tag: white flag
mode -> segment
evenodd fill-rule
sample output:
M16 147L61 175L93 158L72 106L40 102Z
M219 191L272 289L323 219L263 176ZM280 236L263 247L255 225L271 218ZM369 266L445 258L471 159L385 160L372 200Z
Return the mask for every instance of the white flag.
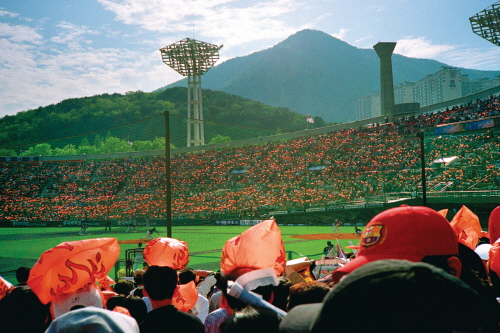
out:
M307 122L312 123L314 123L314 119L312 117L308 116L307 117Z

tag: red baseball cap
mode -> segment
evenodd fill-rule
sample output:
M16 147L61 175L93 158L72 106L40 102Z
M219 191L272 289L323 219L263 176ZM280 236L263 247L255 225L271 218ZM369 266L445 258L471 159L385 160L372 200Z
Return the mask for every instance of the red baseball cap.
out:
M426 207L402 205L403 206L386 210L372 218L363 231L359 243L359 249L355 259L332 272L332 280L337 283L341 277L352 272L357 268L367 263L383 259L404 259L415 262L421 261L425 256L438 255L458 255L458 239L449 223L445 218L434 210Z

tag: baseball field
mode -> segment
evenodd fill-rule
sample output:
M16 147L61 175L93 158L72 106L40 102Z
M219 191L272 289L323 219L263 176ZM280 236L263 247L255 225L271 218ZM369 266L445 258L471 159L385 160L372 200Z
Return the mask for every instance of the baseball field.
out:
M94 227L90 226L85 234L79 235L80 227L28 227L0 228L0 275L12 283L16 283L15 276L15 270L20 266L32 267L43 252L63 242L94 238L103 238L112 237L117 238L120 245L119 265L124 266L126 249L137 248L137 243L142 242L144 247L149 239L140 239L146 235L146 229L143 225L136 227L136 232L127 232L125 226L112 227L112 231L104 231L104 227ZM226 241L248 229L250 226L190 226L173 226L171 237L187 242L190 253L190 260L188 266L195 269L201 269L218 270L222 246ZM332 226L280 226L280 229L288 259L294 259L305 255L312 260L321 258L327 240L332 240L336 244L336 238L346 252L353 251L345 248L351 242L357 245L359 237L352 233L352 227L344 226L340 227L342 234L331 234ZM161 237L167 237L167 231L166 226L155 226ZM114 269L109 274L114 277ZM153 237L159 237L155 233Z

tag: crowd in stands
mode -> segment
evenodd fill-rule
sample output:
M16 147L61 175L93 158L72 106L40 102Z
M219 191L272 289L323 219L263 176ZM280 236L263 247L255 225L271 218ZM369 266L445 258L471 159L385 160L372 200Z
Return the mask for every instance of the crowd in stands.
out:
M172 238L158 238L147 243L144 252L145 268L133 270L133 276L114 281L108 276L110 265L120 250L116 239L108 238L68 241L44 253L33 267L20 267L16 273L17 285L0 277L0 332L60 333L64 332L129 333L172 332L203 333L267 333L388 332L491 333L500 332L500 223L500 205L490 213L487 232L477 228L479 221L472 212L462 214L463 219L449 222L442 214L427 207L405 205L383 211L372 218L359 237L359 245L350 256L324 257L321 264L331 261L330 274L318 276L314 268L320 261L311 261L307 257L286 261L281 233L275 220L265 220L224 243L219 271L196 270L186 267L189 263L188 243ZM100 262L101 254L107 265ZM466 238L462 237L465 229L468 233Z
M391 121L318 135L305 136L289 140L173 155L171 160L172 214L174 218L239 217L264 216L267 212L322 207L393 193L416 192L421 191L420 141L414 134L440 124L500 116L498 95L490 97L444 111L413 116L396 118ZM160 218L165 215L165 163L162 155L142 158L84 161L0 162L0 220L28 221L43 220L61 221L68 220L102 220L109 219L121 221ZM490 190L500 187L500 136L491 130L480 133L465 133L461 135L429 138L426 142L427 187L431 190L450 191ZM434 161L454 156L458 158L448 165Z

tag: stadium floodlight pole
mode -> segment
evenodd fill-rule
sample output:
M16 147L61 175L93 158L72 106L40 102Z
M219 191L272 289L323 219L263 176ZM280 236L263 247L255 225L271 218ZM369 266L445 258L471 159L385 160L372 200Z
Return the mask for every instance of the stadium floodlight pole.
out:
M426 190L426 181L425 160L425 152L424 147L425 149L424 136L425 138L423 130L417 134L417 136L420 140L420 151L421 167L422 187L422 204L423 206L427 206Z
M170 160L170 133L169 126L170 128L169 119L169 111L164 111L165 131L165 179L166 177L165 184L165 193L166 215L167 237L172 238L172 223L171 200L171 183Z
M500 1L497 1L489 7L481 11L469 18L473 32L479 36L500 47Z
M219 58L219 50L223 47L189 38L184 39L160 49L163 62L180 74L188 77L187 130L187 147L193 146L205 145L204 138L203 113L202 102L201 76L208 71Z

